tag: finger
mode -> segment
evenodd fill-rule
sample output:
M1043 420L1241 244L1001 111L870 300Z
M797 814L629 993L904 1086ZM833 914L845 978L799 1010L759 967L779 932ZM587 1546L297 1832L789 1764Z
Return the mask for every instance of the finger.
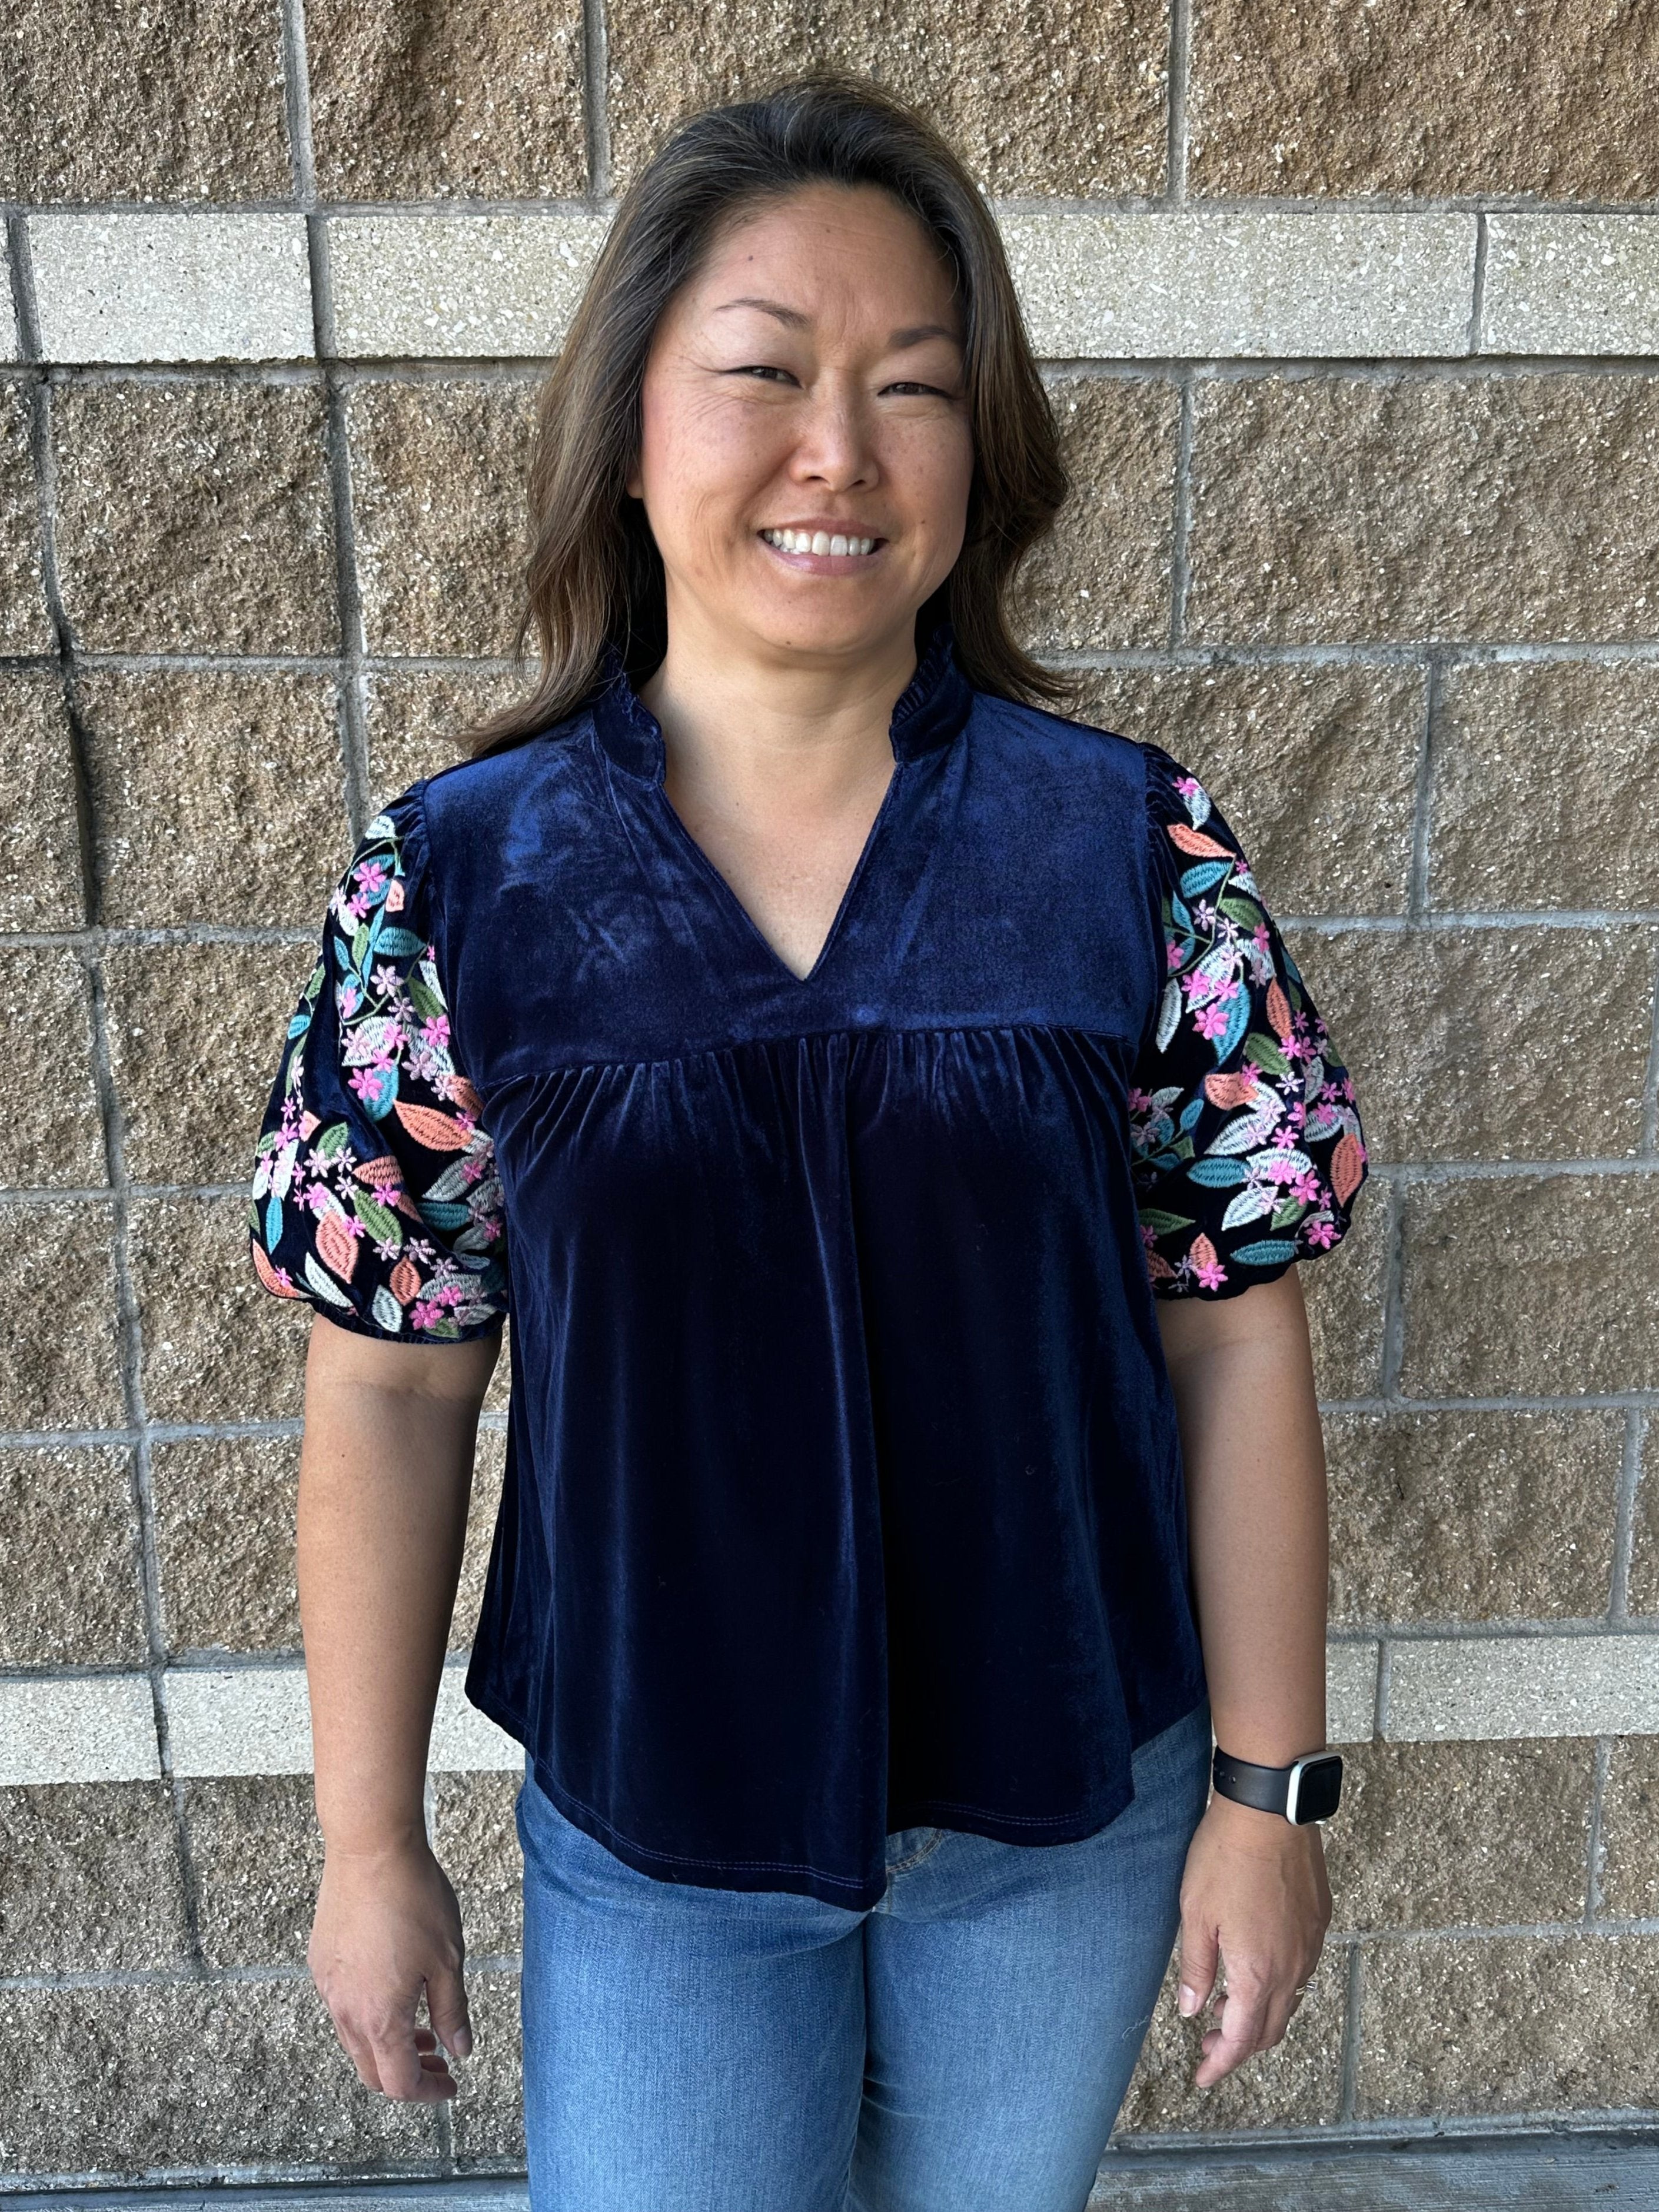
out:
M415 2040L415 2024L412 2018L386 2021L370 2032L374 2063L383 2091L388 2097L400 2100L427 2100L434 2093L429 2078L422 2069Z
M1208 2087L1224 2076L1257 2048L1267 2010L1266 1991L1259 1987L1231 1988L1222 2005L1218 2025L1218 2041L1206 2050L1194 2076L1195 2086Z
M375 2064L372 2045L365 2038L343 2028L337 2023L337 2033L345 2051L355 2067L360 2079L365 2085L377 2091L382 2090L382 2084Z
M446 2051L463 2059L471 2054L473 2042L463 1976L459 1971L442 1968L428 1974L426 1980L427 2008L431 2025Z
M1179 1975L1178 2008L1183 2017L1191 2017L1203 2009L1214 1987L1219 1954L1217 1931L1183 1919L1181 1934Z

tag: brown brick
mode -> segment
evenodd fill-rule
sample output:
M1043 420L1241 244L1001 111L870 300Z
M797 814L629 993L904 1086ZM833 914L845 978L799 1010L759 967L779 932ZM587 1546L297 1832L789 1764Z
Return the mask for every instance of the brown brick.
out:
M1194 2087L1192 2077L1200 2055L1201 2035L1217 2023L1215 2004L1192 2021L1182 2021L1176 2008L1179 1944L1164 1980L1152 2023L1114 2131L1115 2136L1206 2130L1318 2126L1335 2120L1341 2100L1341 2049L1346 2014L1346 1954L1340 1945L1328 1944L1307 1995L1297 2008L1280 2044L1245 2059L1234 2071L1207 2088Z
M1613 1528L1625 1419L1618 1411L1589 1408L1389 1413L1331 1412L1322 1417L1330 1483L1331 1620L1347 1626L1563 1617L1582 1619L1605 1613L1610 1600Z
M1264 9L1249 0L1206 0L1194 11L1189 95L1189 185L1194 194L1408 195L1532 194L1575 200L1648 199L1659 193L1659 142L1651 128L1653 84L1659 80L1659 22L1647 9L1589 7L1571 0L1375 0L1360 9L1327 0Z
M357 547L366 636L371 652L493 656L508 652L521 596L520 569L526 547L526 500L535 389L528 383L455 379L413 382L370 380L354 385L348 402Z
M119 1340L111 1206L106 1200L15 1203L4 1211L9 1262L8 1294L0 1323L0 1427L19 1430L119 1426L125 1417L118 1357Z
M1628 1610L1636 1614L1659 1613L1659 1424L1650 1416L1644 1425L1642 1468L1634 1503L1632 1555L1629 1577Z
M607 102L611 135L613 190L623 190L685 112L747 95L811 66L836 64L869 76L918 110L945 135L981 188L994 195L1158 193L1166 182L1167 9L1162 0L1025 0L1012 9L985 14L934 0L885 16L853 9L813 9L799 0L738 0L718 11L696 11L669 0L611 15Z
M431 1778L433 1801L430 1829L433 1849L455 1889L461 1911L468 1958L514 1956L521 1950L523 1859L516 1830L515 1803L523 1777L518 1771L434 1774Z
M51 947L12 946L0 949L0 1015L7 1041L6 1058L0 1064L0 1115L6 1131L5 1181L18 1188L101 1185L107 1182L101 1121L91 1056L90 1000L86 969L74 952Z
M495 1972L466 1975L467 1996L473 2040L472 2057L453 2067L459 2093L451 2107L456 2154L462 2159L504 2159L523 2163L526 2155L522 2110L522 2054L520 1983L517 1974Z
M151 1480L155 1507L164 1633L169 1651L219 1649L249 1653L299 1650L302 1642L298 1609L295 1538L300 1439L296 1437L195 1437L158 1443L153 1449Z
M66 614L83 647L99 650L327 653L339 648L331 501L325 463L320 384L261 384L241 376L75 383L57 386L52 419L58 483L58 544Z
M170 1790L164 1781L129 1781L112 1784L59 1784L0 1789L0 1861L7 1873L0 1888L0 1974L155 1969L184 1962L188 1958L180 1871Z
M1651 522L1659 492L1659 377L1626 374L1267 375L1204 380L1196 387L1188 621L1191 640L1304 642L1456 637L1614 641L1651 637L1659 605L1659 540Z
M1424 714L1425 678L1414 668L1329 665L1224 666L1093 670L1078 718L1164 747L1203 782L1247 849L1252 868L1274 914L1391 915L1404 912L1410 863L1416 763Z
M471 749L459 740L465 727L527 694L530 678L483 666L441 672L398 669L372 671L367 680L371 805L383 806L416 781L468 757Z
M389 2099L361 2083L308 1978L0 1990L0 2029L13 2053L11 2093L0 2116L0 2158L9 2173L96 2175L115 2180L273 2164L380 2175L394 2161L433 2160L440 2146L435 2107Z
M1173 385L1151 379L1067 376L1051 382L1049 394L1073 488L1051 536L1035 550L1017 575L1009 610L1013 629L1032 651L1077 651L1164 644L1169 637L1174 477L1179 422L1179 397Z
M1322 1400L1368 1395L1380 1389L1383 1338L1383 1291L1389 1234L1388 1186L1378 1179L1368 1182L1358 1195L1349 1230L1337 1246L1299 1263L1295 1271L1304 1294L1308 1317L1317 1395Z
M1440 697L1429 815L1429 900L1433 906L1449 909L1642 908L1652 904L1652 854L1659 844L1659 785L1651 770L1659 731L1659 664L1479 663L1446 671Z
M1602 1862L1600 1872L1600 1910L1610 1917L1659 1918L1659 1737L1645 1735L1618 1739L1612 1744L1602 1808Z
M172 670L130 672L100 668L83 678L81 689L96 819L103 919L111 924L149 926L201 923L244 927L287 925L319 933L330 890L350 854L334 684L320 675ZM299 992L308 969L302 949L286 954Z
M126 1170L136 1182L163 1183L246 1182L252 1177L260 1120L276 1076L289 1023L316 957L314 948L261 945L173 943L111 948L105 963L112 1068L125 1121Z
M212 7L174 4L163 12L125 0L16 0L0 33L0 198L42 203L108 200L234 201L286 197L291 189L277 20L264 0L226 0Z
M52 634L44 597L40 541L39 508L31 452L27 392L21 383L0 383L0 652L16 653L42 653L52 650ZM3 70L0 70L0 113L6 100ZM4 161L5 131L0 128L0 162Z
M1355 1083L1370 1153L1375 1160L1419 1162L1630 1156L1639 1149L1654 992L1655 942L1645 927L1539 927L1337 932L1291 946Z
M575 197L587 189L582 94L582 13L579 0L513 0L512 5L480 10L461 0L435 0L415 11L383 0L365 8L358 0L308 0L306 16L313 142L319 191L326 197L352 200Z
M189 1849L195 1872L202 1955L216 1968L305 1963L323 1864L323 1844L316 1823L312 1777L301 1775L193 1778L182 1784Z
M1620 1391L1659 1388L1659 1279L1648 1263L1659 1222L1659 1176L1646 1173L1564 1174L1545 1176L1519 1175L1412 1184L1406 1194L1402 1391L1424 1395Z
M164 1423L237 1422L289 1418L302 1411L305 1368L312 1310L304 1301L279 1299L260 1285L249 1259L246 1195L232 1192L215 1198L137 1199L131 1217L131 1266L143 1327L144 1389L150 1418Z
M451 1650L471 1650L482 1605L489 1555L501 1498L505 1458L506 1432L503 1429L481 1429L478 1435L465 1544L449 1640ZM505 1356L497 1363L496 1376L506 1364Z
M1337 1929L1425 1928L1577 1919L1583 1910L1595 1740L1559 1738L1535 1741L1370 1742L1347 1749L1340 1814L1322 1832Z
M118 1447L13 1449L0 1452L0 1528L5 1531L4 1603L0 1606L0 1666L144 1664L148 1655L130 1455Z
M1408 2114L1434 2115L1633 2107L1651 2103L1653 2050L1659 2035L1659 1939L1650 1936L1498 1936L1457 1941L1412 1940L1366 1945L1363 1965L1358 2111L1361 2119Z
M0 671L0 928L24 931L79 928L86 918L71 745L60 685L55 675L32 670Z

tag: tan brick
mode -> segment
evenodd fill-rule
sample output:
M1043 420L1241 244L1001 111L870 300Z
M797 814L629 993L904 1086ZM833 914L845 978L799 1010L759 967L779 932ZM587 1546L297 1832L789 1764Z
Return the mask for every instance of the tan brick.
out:
M483 666L439 672L398 669L371 671L367 681L371 805L381 806L419 780L470 756L471 748L462 741L465 728L526 695L531 688L530 678Z
M103 920L111 924L152 926L201 923L244 927L289 926L320 932L329 893L350 851L334 684L321 675L184 670L124 672L100 668L82 678L81 690L95 816ZM297 949L286 956L303 985L305 953Z
M305 1368L312 1310L304 1301L279 1299L262 1288L249 1257L246 1194L230 1193L214 1198L138 1199L131 1212L131 1265L143 1336L143 1382L149 1413L159 1422L250 1421L293 1417L302 1411Z
M0 198L36 202L121 200L229 201L286 196L291 189L277 22L263 0L228 0L214 7L156 10L131 4L100 5L96 0L16 0L0 37Z
M53 641L43 592L38 502L31 452L27 393L21 383L0 383L0 652L20 653L50 652ZM5 101L4 71L0 69L0 112ZM5 132L0 128L0 149L3 149Z
M1620 1391L1659 1388L1659 1281L1648 1263L1659 1220L1659 1177L1647 1173L1564 1174L1545 1176L1519 1175L1412 1184L1406 1194L1402 1391L1424 1395Z
M1162 0L1025 0L1012 12L980 13L933 0L885 16L846 6L815 10L799 0L738 0L718 11L696 11L670 0L653 2L609 18L608 108L611 137L613 190L623 191L682 115L717 102L749 96L810 66L836 64L869 76L916 108L945 135L981 188L994 195L1157 193L1165 185L1167 9Z
M1429 815L1429 901L1440 908L1591 908L1652 905L1652 855L1659 842L1659 787L1650 765L1659 735L1659 664L1479 663L1446 671L1441 694Z
M91 1055L90 1000L86 969L73 951L48 947L14 946L0 949L0 1020L4 1025L8 1053L0 1066L0 1116L6 1131L5 1180L16 1188L102 1185L106 1180L102 1127Z
M1414 668L1327 665L1110 669L1091 671L1077 718L1163 746L1202 781L1243 844L1274 914L1390 915L1404 913L1410 864L1416 760L1424 714L1425 679Z
M359 572L366 636L371 652L493 656L508 652L520 598L520 568L526 545L526 499L535 391L532 382L446 379L413 382L369 380L352 387L348 407Z
M466 1981L470 2019L473 2032L473 2055L453 2069L459 2093L451 2107L456 2154L461 2158L511 2160L522 2165L526 2155L523 2123L521 2019L519 1976L507 1972L467 1973Z
M517 1833L514 1808L523 1775L509 1771L433 1775L430 1831L433 1850L457 1892L468 1957L514 1956L521 1950L523 1857Z
M1651 637L1659 615L1659 541L1651 522L1659 492L1659 378L1631 374L1272 375L1202 381L1196 389L1188 623L1191 640L1300 642L1456 637L1613 641Z
M8 1295L0 1320L0 1426L13 1430L118 1427L125 1418L118 1361L119 1340L112 1210L107 1201L64 1201L15 1203L4 1209L9 1264Z
M1652 2052L1659 2033L1659 1939L1650 1936L1492 1937L1457 1941L1412 1940L1366 1945L1363 1963L1358 2116L1364 2119L1410 2114L1436 2115L1632 2107L1652 2101Z
M386 0L365 7L357 0L308 0L306 20L314 149L319 191L326 197L350 200L575 197L587 189L582 94L582 13L579 0L515 0L508 6L481 10L459 0L440 0L413 13Z
M301 1648L294 1536L300 1445L298 1437L181 1438L155 1444L151 1465L164 1633L170 1651L216 1648L252 1654Z
M0 928L26 931L78 928L86 918L71 744L60 685L55 675L32 670L0 671Z
M243 1182L251 1180L261 1117L277 1073L289 1022L315 960L314 948L259 945L175 944L112 947L105 962L112 1069L125 1120L126 1170L135 1182L164 1183Z
M448 1643L451 1651L471 1650L483 1602L489 1561L501 1494L507 1437L504 1429L482 1429L478 1434L464 1555ZM492 1389L507 1363L504 1352L492 1378Z
M1018 574L1009 607L1011 624L1030 650L1077 651L1163 644L1169 636L1174 474L1179 420L1179 398L1173 386L1159 380L1102 376L1059 378L1048 388L1073 488L1050 538L1038 544Z
M1577 1919L1583 1910L1595 1740L1558 1738L1535 1741L1368 1742L1346 1752L1342 1803L1322 1834L1337 1930L1480 1925Z
M1329 1477L1332 1620L1347 1626L1594 1616L1606 1613L1610 1599L1614 1516L1625 1419L1618 1411L1586 1408L1388 1413L1333 1411L1322 1416Z
M0 2154L9 2172L140 2178L156 2170L276 2165L382 2172L389 2163L435 2159L440 2142L434 2107L389 2099L360 2081L309 1978L0 1990L0 2029L14 2051L13 2092L0 2118Z
M1308 1317L1317 1395L1322 1400L1369 1395L1380 1388L1383 1341L1383 1296L1389 1236L1389 1195L1386 1184L1378 1179L1368 1182L1358 1195L1349 1229L1338 1246L1298 1264L1295 1271L1303 1291Z
M1659 1613L1659 1424L1650 1416L1644 1425L1642 1468L1634 1502L1632 1555L1629 1575L1628 1601L1630 1612L1639 1614Z
M323 1844L316 1822L312 1776L301 1775L193 1778L182 1784L185 1823L198 1899L198 1918L203 1955L216 1968L304 1964L323 1867Z
M1652 116L1652 86L1659 77L1659 24L1645 9L1589 7L1566 0L1370 0L1364 9L1320 0L1263 9L1249 0L1206 0L1194 14L1189 94L1189 186L1195 194L1405 195L1532 194L1571 199L1647 199L1659 193L1659 141L1638 119Z
M1336 2119L1341 2098L1341 2051L1346 2011L1346 1955L1340 1945L1330 1944L1322 1955L1314 1980L1279 2045L1249 2057L1221 2081L1204 2089L1192 2084L1203 2033L1217 2024L1214 2005L1192 2021L1182 2020L1176 2005L1179 1961L1178 1944L1165 1975L1152 2022L1114 2131L1115 2136L1183 2131L1319 2126Z
M132 1500L130 1454L117 1447L14 1449L0 1452L0 1527L5 1530L4 1602L0 1607L0 1665L144 1664L147 1656L137 1528Z
M180 1870L170 1790L166 1783L131 1781L115 1784L61 1784L0 1789L0 1860L7 1873L0 1891L0 1974L155 1969L185 1962L188 1955Z
M1659 1736L1622 1737L1612 1744L1602 1806L1602 1862L1600 1870L1600 1910L1610 1917L1659 1918Z
M58 546L66 616L83 647L101 650L327 653L339 648L331 501L325 455L321 386L314 383L272 385L221 376L160 380L76 382L55 388L52 430L58 480Z
M1655 944L1650 931L1634 926L1620 928L1409 929L1394 933L1341 930L1291 947L1355 1082L1369 1151L1375 1160L1419 1162L1629 1156L1639 1150L1654 992Z

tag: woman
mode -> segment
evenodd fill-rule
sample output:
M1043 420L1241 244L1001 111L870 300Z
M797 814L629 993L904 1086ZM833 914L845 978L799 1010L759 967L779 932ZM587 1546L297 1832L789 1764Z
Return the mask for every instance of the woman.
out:
M477 1416L510 1310L514 1343L507 1473L467 1693L525 1746L524 2069L532 2199L538 2212L1083 2206L1180 1931L1184 2010L1227 1990L1194 2077L1206 2086L1282 2036L1330 1917L1313 1784L1291 1820L1279 1771L1324 1747L1325 1474L1297 1263L1340 1240L1366 1166L1352 1087L1219 810L1172 757L1039 706L1072 694L1014 644L1003 611L1011 576L1065 495L1054 426L991 219L958 161L917 118L860 81L823 74L684 124L623 199L543 400L532 490L538 688L374 819L341 881L270 1096L252 1200L252 1260L267 1287L313 1304L298 1540L324 1867L309 1964L362 2078L398 2099L447 2098L470 2043L458 1911L421 1815L427 1738L457 1583Z

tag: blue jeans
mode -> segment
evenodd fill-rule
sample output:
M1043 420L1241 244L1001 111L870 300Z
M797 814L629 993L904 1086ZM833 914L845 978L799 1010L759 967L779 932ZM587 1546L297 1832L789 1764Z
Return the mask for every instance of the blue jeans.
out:
M1133 1802L1096 1836L1061 1845L1024 1846L932 1826L889 1835L887 1893L872 1911L857 1911L790 1892L751 1893L660 1882L627 1866L565 1818L527 1771L516 1806L526 1870L521 2011L531 2212L1081 2212L1135 2064L1177 1933L1185 1851L1207 1800L1212 1740L1208 1698L1133 1754Z

